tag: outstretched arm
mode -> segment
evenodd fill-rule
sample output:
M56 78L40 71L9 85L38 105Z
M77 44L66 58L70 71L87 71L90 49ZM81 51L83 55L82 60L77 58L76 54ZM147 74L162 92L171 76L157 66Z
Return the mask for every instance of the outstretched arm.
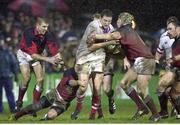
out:
M92 44L90 47L87 48L91 51L94 51L100 48L106 47L106 46L119 44L117 40L112 40L110 41L99 43Z
M94 36L94 39L99 39L112 40L117 40L121 39L122 36L121 36L120 32L117 32L116 30L116 32L104 34L94 34L93 38Z

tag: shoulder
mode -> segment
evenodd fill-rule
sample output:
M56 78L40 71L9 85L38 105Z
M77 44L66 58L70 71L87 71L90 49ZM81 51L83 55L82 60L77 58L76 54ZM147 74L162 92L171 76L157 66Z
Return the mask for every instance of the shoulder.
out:
M172 41L173 43L174 39L170 39L170 38L167 34L167 32L166 32L162 34L160 38L160 44L163 44L167 42Z
M134 31L134 30L131 26L130 24L122 26L121 27L117 29L117 31L122 32L127 32Z
M95 27L96 28L100 26L100 20L93 20L95 21L91 21L89 24L90 27Z

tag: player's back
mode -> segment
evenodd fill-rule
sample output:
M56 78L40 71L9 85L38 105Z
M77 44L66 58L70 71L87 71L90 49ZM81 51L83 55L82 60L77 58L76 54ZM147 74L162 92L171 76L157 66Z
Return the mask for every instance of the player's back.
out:
M78 77L74 69L75 68L71 68L69 69L68 69L64 72L63 77L58 85L56 89L60 95L65 101L69 102L76 97L76 92L79 86L70 86L69 83L70 80L77 80Z
M120 40L120 42L123 48L125 48L126 54L128 55L126 55L129 60L133 60L138 57L154 58L150 50L138 34L131 26L132 25L125 25L116 30L119 31L122 37Z

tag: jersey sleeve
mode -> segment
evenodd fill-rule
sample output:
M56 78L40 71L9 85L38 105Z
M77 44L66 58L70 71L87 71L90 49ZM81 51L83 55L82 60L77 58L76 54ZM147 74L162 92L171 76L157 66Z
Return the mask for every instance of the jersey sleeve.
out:
M157 50L157 51L159 54L163 54L164 52L164 46L163 48L164 41L164 37L161 37L159 43Z
M48 32L47 37L46 39L48 48L52 56L56 55L58 52L58 46L56 41L55 40L55 39L51 33L49 33Z

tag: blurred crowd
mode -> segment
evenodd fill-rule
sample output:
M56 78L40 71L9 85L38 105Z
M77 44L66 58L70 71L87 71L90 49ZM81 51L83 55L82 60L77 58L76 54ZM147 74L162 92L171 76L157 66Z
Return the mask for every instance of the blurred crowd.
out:
M79 41L81 38L82 34L86 27L82 28L82 24L84 24L88 23L91 19L91 16L94 14L90 15L88 14L89 18L85 17L83 21L87 22L83 22L77 26L74 26L74 21L71 17L64 14L60 13L60 11L52 11L47 14L47 16L50 20L50 24L49 29L54 35L59 46L59 48L63 55L64 60L68 66L73 66L75 59L75 54ZM23 12L18 12L8 11L6 15L4 14L0 14L0 27L1 25L0 34L0 40L5 42L4 46L8 47L10 51L11 50L15 54L18 49L18 44L20 40L23 31L27 28L33 25L36 18L36 17ZM160 30L152 35L148 33L142 31L138 31L147 44L151 48L153 53L155 53L158 43L160 35L164 30ZM47 73L55 71L50 66L50 64L46 64L46 69ZM115 69L121 69L121 67L117 62L117 68Z

